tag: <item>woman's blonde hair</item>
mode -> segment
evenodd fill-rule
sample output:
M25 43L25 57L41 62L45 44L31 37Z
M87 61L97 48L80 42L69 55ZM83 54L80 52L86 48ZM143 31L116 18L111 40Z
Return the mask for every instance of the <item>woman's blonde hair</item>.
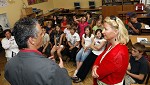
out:
M123 44L127 44L129 40L129 37L127 29L126 29L124 24L121 19L118 18L118 17L111 15L113 16L107 17L104 19L104 23L108 23L111 27L118 30L118 32L117 39L115 40L119 41L119 43Z

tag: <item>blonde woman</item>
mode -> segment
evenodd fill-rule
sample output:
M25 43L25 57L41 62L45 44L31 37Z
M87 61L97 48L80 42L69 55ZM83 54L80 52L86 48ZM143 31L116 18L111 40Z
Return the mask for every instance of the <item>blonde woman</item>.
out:
M96 60L92 69L92 75L94 79L94 85L122 85L123 78L126 72L128 66L129 58L128 53L128 49L126 45L126 44L129 40L128 33L123 23L118 17L114 16L109 16L111 17L106 17L104 20L104 29L102 33L103 33L104 37L110 44L106 50L101 54L98 56Z

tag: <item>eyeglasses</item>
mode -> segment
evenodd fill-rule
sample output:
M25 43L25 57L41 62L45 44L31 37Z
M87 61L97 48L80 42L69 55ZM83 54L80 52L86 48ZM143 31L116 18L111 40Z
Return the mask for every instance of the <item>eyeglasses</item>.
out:
M110 19L115 21L117 25L118 27L119 25L116 20L116 16L112 15L111 14Z
M110 19L116 21L116 16L112 15L111 14Z

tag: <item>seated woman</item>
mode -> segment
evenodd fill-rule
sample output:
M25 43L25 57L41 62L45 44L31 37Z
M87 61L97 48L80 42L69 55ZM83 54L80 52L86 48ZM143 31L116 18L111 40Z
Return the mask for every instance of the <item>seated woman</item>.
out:
M92 18L92 13L91 12L87 12L86 14L88 25L92 28L93 28L94 20L93 16Z
M61 30L64 31L64 29L68 26L66 26L68 22L67 16L63 16L63 18L61 22Z
M103 39L102 30L101 29L97 29L95 33L95 36L94 40L93 40L91 45L92 51L87 57L78 71L76 75L78 77L74 77L72 78L74 83L77 83L83 81L87 75L93 65L95 60L96 60L97 56L101 54L104 50L105 49L106 41L107 40Z
M62 31L60 30L60 26L58 25L56 25L56 28L54 36L54 43L55 43L51 51L51 56L54 56L54 52L57 51L57 54L60 60L61 61L62 61L62 57L61 52L62 51L64 47L62 41L64 35Z
M59 21L58 16L54 15L52 21L52 27L54 27L58 24L60 24L60 19Z
M102 19L98 19L96 22L96 24L92 29L94 35L96 33L94 32L98 29L99 29L103 30L102 23Z
M44 27L46 29L46 33L49 34L52 28L52 21L44 21L44 25L41 27Z
M91 50L90 46L92 42L93 38L94 40L94 35L92 34L91 27L89 26L87 26L84 28L85 34L82 35L82 44L81 42L82 46L82 47L78 53L77 52L76 59L77 69L75 71L73 77L76 77L76 74L81 66L83 62L86 58L91 52Z
M44 35L42 40L42 44L40 48L38 50L44 54L47 56L45 57L49 57L50 53L51 46L50 41L49 35L46 33L46 28L42 27L42 31Z

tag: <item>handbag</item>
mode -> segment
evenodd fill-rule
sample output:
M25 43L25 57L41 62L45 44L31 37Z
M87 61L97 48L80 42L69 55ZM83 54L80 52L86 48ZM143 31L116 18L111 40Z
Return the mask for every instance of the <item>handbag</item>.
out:
M98 80L97 79L97 84L100 85L107 85L107 84ZM122 81L116 84L112 84L115 85L123 85L123 79ZM125 83L125 85L126 85L126 84Z
M141 0L141 2L139 4L138 2L135 6L135 11L143 11L145 8L145 6L142 2L143 1Z
M129 75L125 75L124 81L125 79L125 85L127 85L136 84L135 80L131 77Z
M106 83L99 81L97 78L97 84L100 85L106 85L108 84L104 84Z

